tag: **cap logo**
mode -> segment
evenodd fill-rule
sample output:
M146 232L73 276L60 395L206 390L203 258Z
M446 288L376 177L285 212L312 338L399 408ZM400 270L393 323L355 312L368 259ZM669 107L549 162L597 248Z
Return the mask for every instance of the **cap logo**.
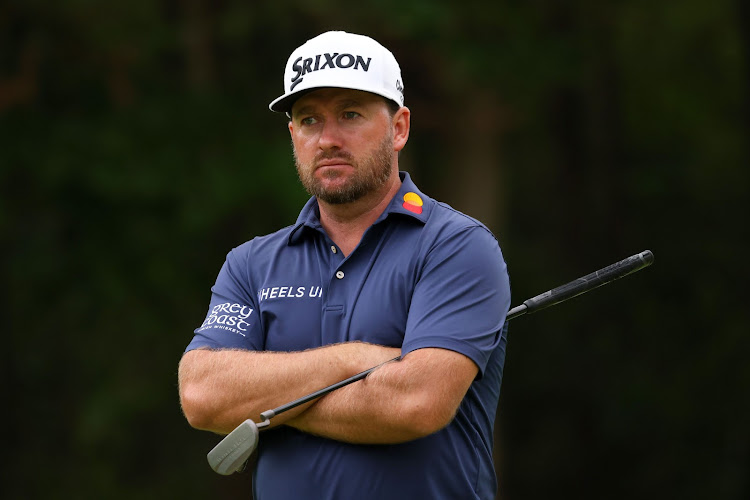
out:
M358 55L333 53L324 53L308 58L299 57L292 63L292 69L295 73L291 80L290 93L303 79L304 75L313 72L329 68L339 68L343 69L352 68L356 70L361 68L364 72L368 72L372 58L368 57L366 61L362 56Z
M290 114L294 104L301 95L317 88L333 88L348 89L372 93L402 106L404 101L403 92L404 85L399 65L392 53L378 42L370 37L341 31L328 31L310 39L292 52L285 64L283 82L284 94L273 100L269 105L270 110Z

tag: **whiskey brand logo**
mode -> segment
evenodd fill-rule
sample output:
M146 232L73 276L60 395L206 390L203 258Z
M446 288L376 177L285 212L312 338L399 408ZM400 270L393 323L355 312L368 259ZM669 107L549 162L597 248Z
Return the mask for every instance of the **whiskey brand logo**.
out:
M291 80L290 93L303 79L304 75L321 70L333 68L360 70L368 72L372 58L370 56L366 59L359 55L354 55L346 53L325 53L306 58L300 57L295 60L292 65L292 69L295 73Z
M245 336L246 329L250 324L247 320L254 310L248 306L236 303L226 302L213 307L198 331L217 328L225 330Z

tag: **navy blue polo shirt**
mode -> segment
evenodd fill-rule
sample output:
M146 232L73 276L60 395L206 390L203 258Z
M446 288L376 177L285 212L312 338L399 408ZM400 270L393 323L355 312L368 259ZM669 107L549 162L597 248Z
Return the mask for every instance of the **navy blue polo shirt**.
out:
M494 499L497 487L492 460L493 424L499 396L507 337L505 318L510 305L510 287L506 266L497 240L483 224L423 194L405 172L401 172L402 186L384 212L365 233L358 247L346 258L321 227L317 202L313 197L302 210L295 225L252 240L230 251L215 283L207 316L186 350L202 347L281 351L297 351L345 341L363 341L402 349L402 356L421 348L443 348L461 353L475 362L480 370L452 422L443 430L421 439L397 445L355 445L313 436L285 426L263 432L253 479L254 498L261 500L290 499L418 499Z

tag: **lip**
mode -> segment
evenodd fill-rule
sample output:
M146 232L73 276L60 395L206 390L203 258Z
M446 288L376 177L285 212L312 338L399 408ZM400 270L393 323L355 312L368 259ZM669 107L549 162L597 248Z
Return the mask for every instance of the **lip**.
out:
M352 165L343 159L327 159L319 161L316 166L317 168L328 167L347 167Z

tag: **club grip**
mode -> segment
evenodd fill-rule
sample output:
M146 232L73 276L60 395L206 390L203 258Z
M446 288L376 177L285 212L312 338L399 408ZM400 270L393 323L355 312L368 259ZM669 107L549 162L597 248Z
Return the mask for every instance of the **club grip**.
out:
M652 264L654 260L653 253L648 250L644 251L563 285L524 301L525 313L530 314L564 301L644 268Z

